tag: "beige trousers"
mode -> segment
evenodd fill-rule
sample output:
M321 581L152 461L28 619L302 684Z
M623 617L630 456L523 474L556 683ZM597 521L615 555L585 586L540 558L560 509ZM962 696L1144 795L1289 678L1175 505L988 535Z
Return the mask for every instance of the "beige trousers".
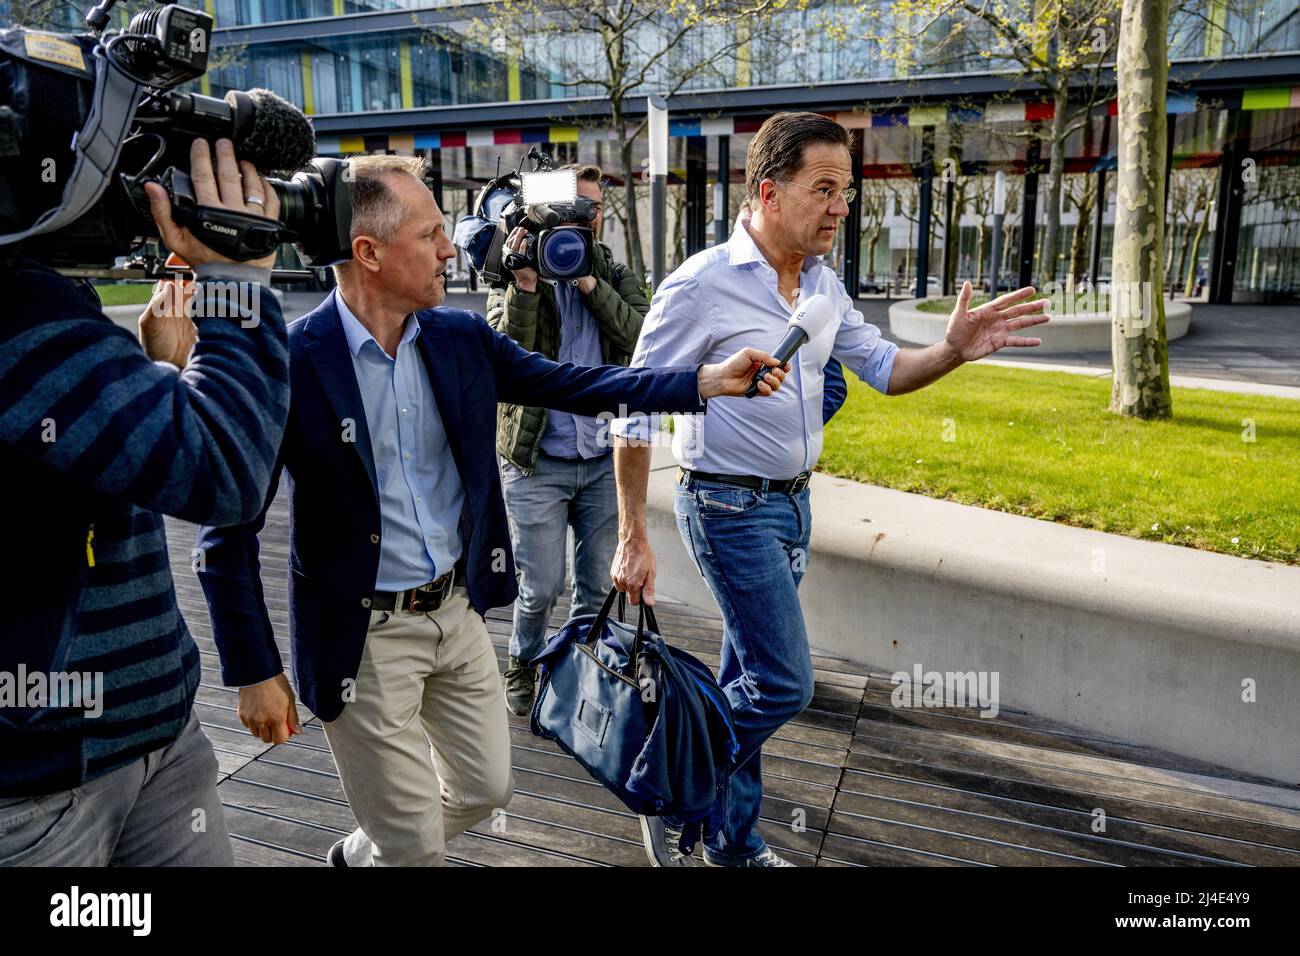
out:
M337 719L323 724L349 804L360 826L345 839L344 853L347 866L442 866L448 841L508 803L513 791L507 716L496 659L484 621L473 609L463 587L456 587L444 605L432 613L373 611L352 699Z

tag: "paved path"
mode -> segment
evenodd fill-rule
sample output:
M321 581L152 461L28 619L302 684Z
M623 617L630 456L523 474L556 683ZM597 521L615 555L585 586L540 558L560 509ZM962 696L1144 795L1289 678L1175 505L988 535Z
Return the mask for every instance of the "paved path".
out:
M815 654L816 691L811 706L770 740L763 752L765 793L760 830L768 841L799 866L887 865L930 866L1300 865L1300 790L1047 722L1003 705L997 719L983 719L971 708L900 709L892 706L889 675ZM206 607L189 563L196 529L168 518L169 547L179 603L202 654L203 676L195 710L220 759L220 786L239 863L246 865L320 865L330 845L355 827L318 719L300 708L305 733L288 744L269 746L250 736L236 719L236 692L222 686ZM509 719L516 792L502 819L487 821L449 843L449 859L456 865L645 866L637 819L556 746L531 735L523 718ZM261 542L264 589L280 654L288 662L286 604L287 508L282 494L271 510ZM718 668L721 628L714 613L664 604L658 617L670 641ZM510 608L492 611L487 622L502 666L505 662ZM558 627L566 611L561 606L551 622Z

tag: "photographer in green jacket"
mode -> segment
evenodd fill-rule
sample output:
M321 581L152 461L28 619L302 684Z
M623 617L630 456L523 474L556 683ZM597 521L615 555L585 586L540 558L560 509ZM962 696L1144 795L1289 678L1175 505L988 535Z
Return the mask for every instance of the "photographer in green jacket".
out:
M534 700L535 674L528 662L543 649L550 613L565 584L567 527L575 531L573 614L597 612L610 587L609 571L617 544L617 500L608 424L593 418L504 403L499 406L497 447L514 554L520 575L506 675L506 705L518 716L528 713ZM510 336L522 347L554 360L582 365L629 364L649 305L640 280L629 268L613 260L608 246L595 242L592 274L572 282L547 283L532 269L515 270L508 286L490 291L487 318L493 328ZM601 170L593 165L568 166L576 172L578 193L596 203L591 229L599 237L602 223ZM520 227L507 236L506 250L522 254L527 233Z

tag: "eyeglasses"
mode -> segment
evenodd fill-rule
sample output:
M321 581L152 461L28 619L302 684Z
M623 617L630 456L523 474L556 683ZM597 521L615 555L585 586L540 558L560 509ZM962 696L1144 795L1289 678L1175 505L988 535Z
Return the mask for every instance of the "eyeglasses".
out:
M851 204L858 194L855 187L847 187L840 189L828 187L814 187L787 180L778 180L781 184L794 185L819 193L824 198L828 205L832 204L836 198L842 198L846 204Z

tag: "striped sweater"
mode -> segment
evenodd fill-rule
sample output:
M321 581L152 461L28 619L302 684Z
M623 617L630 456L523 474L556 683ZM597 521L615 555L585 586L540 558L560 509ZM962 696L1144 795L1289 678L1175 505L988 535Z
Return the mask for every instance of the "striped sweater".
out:
M162 514L200 524L233 525L254 519L263 506L289 407L286 331L278 303L267 287L259 287L256 323L231 283L209 283L206 316L197 320L199 337L185 371L148 359L133 336L105 317L93 292L32 261L17 259L0 268L0 288L6 304L0 317L0 472L3 476L0 529L0 796L31 795L69 789L174 741L188 720L200 675L199 654L177 607L168 560ZM264 277L267 273L244 266L207 266L208 277Z

